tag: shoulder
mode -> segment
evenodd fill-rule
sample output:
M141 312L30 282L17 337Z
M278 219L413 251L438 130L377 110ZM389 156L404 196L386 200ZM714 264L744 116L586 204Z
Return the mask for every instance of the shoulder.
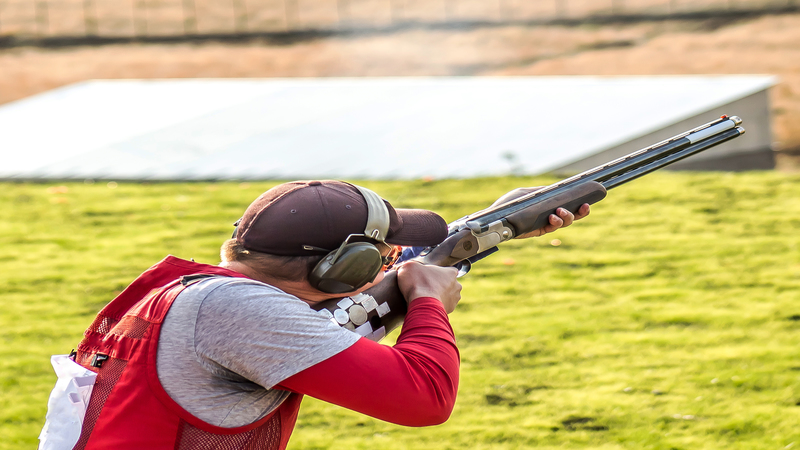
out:
M196 352L205 363L223 367L227 370L268 388L282 380L347 348L361 337L331 322L327 315L314 310L302 300L273 286L249 279L228 279L202 281L191 287L203 298L199 305L193 336Z
M187 288L180 296L192 297L188 301L197 305L197 331L214 330L213 333L219 335L221 330L227 330L227 333L244 330L260 333L294 334L299 333L350 333L330 321L330 315L312 309L309 305L295 296L287 293L274 286L246 278L215 277L197 283Z
M185 293L190 296L200 297L202 303L201 311L224 313L256 313L260 315L281 315L288 313L312 312L316 314L307 304L295 296L287 293L272 285L246 278L215 277L201 282L187 288Z

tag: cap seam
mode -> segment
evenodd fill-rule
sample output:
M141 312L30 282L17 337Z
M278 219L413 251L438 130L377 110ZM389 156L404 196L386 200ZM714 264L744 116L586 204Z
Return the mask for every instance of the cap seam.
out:
M316 186L314 186L315 190L314 190L320 204L322 210L324 214L326 222L325 224L326 232L328 233L332 232L331 225L332 221L331 220L330 213L326 207L324 200L325 200L324 196Z
M295 185L292 189L285 192L279 196L273 199L261 207L253 216L253 220L250 220L246 228L242 231L241 238L241 242L243 245L247 234L261 214L267 207L283 198L285 196L301 188L303 185Z

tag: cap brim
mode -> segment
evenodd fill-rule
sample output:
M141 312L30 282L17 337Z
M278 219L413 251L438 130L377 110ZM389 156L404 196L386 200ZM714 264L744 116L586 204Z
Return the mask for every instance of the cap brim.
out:
M408 246L432 246L440 244L447 236L448 230L447 224L443 218L432 211L415 209L395 209L398 219L399 225L394 219L392 221L386 242L397 245Z

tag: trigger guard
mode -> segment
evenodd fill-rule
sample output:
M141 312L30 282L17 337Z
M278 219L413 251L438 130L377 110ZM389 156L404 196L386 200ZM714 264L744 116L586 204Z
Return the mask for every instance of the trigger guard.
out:
M453 266L457 268L458 269L457 278L460 278L464 276L471 270L472 264L471 262L467 260L463 260Z

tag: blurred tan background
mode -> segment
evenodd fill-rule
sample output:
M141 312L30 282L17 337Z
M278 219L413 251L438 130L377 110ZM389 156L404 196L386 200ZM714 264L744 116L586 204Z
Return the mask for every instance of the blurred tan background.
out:
M775 74L781 81L772 91L773 134L779 170L798 170L800 153L800 11L793 0L700 0L691 2L674 0L562 0L532 1L508 0L193 0L0 0L0 105L77 81L104 78L281 77L385 76L610 75L691 74Z

